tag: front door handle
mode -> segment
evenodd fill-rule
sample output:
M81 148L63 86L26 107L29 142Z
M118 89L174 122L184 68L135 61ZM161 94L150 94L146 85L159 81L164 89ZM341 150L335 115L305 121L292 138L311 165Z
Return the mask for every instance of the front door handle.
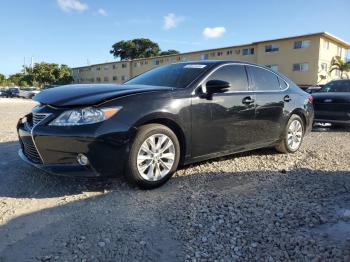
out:
M284 96L283 100L286 102L290 102L291 100L290 96L289 95L285 95L287 96Z
M248 105L254 103L255 101L252 97L248 96L248 97L243 98L242 103Z

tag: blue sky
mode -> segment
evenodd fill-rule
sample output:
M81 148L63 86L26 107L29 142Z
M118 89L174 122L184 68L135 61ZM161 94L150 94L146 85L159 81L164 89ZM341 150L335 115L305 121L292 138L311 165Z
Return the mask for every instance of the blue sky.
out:
M70 66L79 66L96 63L100 63L114 60L109 51L113 43L122 40L143 37L149 38L159 43L162 50L175 49L183 52L227 46L293 35L327 31L346 41L350 42L350 29L348 21L350 6L350 0L307 0L271 1L217 0L135 0L129 1L107 0L2 0L0 20L1 27L0 56L0 73L11 74L20 71L25 56L28 61L33 55L35 63L42 61L66 64Z

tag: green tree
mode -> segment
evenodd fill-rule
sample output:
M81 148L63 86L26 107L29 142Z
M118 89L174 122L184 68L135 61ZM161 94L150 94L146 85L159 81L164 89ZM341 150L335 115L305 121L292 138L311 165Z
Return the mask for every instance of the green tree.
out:
M161 56L166 55L170 55L179 54L179 51L171 49L166 51L162 51L158 54Z
M13 85L20 86L20 82L22 81L24 74L22 73L15 73L17 74L10 75L8 79L8 83L11 85Z
M331 66L329 72L330 73L335 70L339 70L340 74L340 78L342 79L344 78L344 74L348 79L348 73L350 70L350 61L346 62L344 61L339 57L335 57L332 59Z
M118 57L122 60L134 59L139 58L143 58L155 56L159 54L160 50L159 45L149 39L143 38L138 38L140 39L136 39L124 41L120 41L114 44L111 49L110 52L115 58L119 58Z
M2 74L0 74L0 86L2 86L6 85L6 76Z

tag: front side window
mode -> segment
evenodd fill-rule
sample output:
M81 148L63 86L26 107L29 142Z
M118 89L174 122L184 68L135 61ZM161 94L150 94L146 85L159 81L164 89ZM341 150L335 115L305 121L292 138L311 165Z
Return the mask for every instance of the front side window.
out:
M279 46L277 45L272 44L274 45L266 45L265 48L265 52L269 53L272 52L278 52L279 50Z
M294 49L308 48L310 46L311 42L310 40L303 40L299 41L295 41L294 44Z
M157 86L164 86L178 88L185 88L193 81L198 77L208 70L210 66L199 62L197 63L183 63L166 65L161 67L156 68L140 75L130 80L126 84L142 85Z
M295 63L297 64L293 64L293 71L300 72L305 72L309 70L309 64L307 63Z
M210 80L222 80L230 83L231 84L230 91L248 91L249 87L248 86L248 80L246 71L244 66L242 65L226 65L222 67L221 67L208 77L207 82Z
M252 66L248 66L253 79L255 88L258 91L273 91L280 90L280 84L277 76L273 73L269 71L262 68Z
M336 81L332 81L327 84L323 87L322 88L319 92L350 92L350 80L340 80Z

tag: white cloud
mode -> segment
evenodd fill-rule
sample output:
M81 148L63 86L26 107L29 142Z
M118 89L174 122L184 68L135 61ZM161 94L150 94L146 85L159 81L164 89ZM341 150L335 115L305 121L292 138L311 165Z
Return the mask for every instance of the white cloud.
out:
M163 29L168 30L172 28L176 28L180 22L182 22L185 18L182 16L176 16L175 14L171 13L170 13L163 17L164 24L163 25Z
M225 27L213 27L215 28L206 27L203 31L203 36L206 38L218 38L222 36L226 31Z
M97 12L99 15L104 16L108 16L108 14L106 10L102 8L100 8Z
M73 11L83 12L87 10L88 9L88 5L84 3L79 0L57 0L57 2L59 6L62 10L66 12Z

